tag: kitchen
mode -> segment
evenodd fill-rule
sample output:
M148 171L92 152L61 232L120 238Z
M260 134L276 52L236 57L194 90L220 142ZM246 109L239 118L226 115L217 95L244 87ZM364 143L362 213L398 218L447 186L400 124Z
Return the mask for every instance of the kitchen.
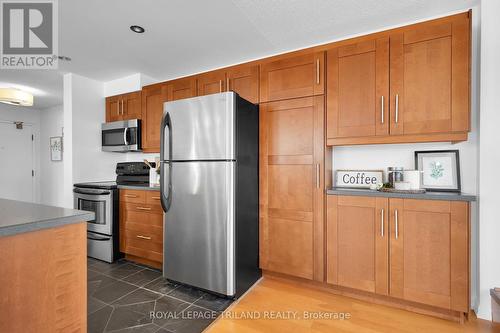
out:
M153 79L154 70L108 80L88 78L77 71L61 76L63 104L56 132L46 137L63 137L62 156L57 174L52 174L62 195L52 205L94 212L94 216L86 216L88 271L86 326L90 332L135 329L139 331L212 331L235 331L254 326L258 332L318 325L332 329L338 325L358 325L367 314L347 304L365 305L413 321L415 330L430 324L443 331L452 322L459 322L449 330L478 329L491 319L490 289L499 286L483 252L496 242L482 242L495 234L495 226L484 236L489 201L487 191L496 181L483 182L489 154L481 154L488 121L478 111L478 100L488 101L478 83L489 76L479 66L478 28L487 33L488 15L479 4L431 11L430 3L420 8L419 17L385 23L378 16L378 24L315 40L297 36L303 42L269 54L253 53L242 45L241 56L187 69L170 69L165 80ZM304 319L279 321L231 319L231 315L251 311L327 311L313 300L324 298L331 311L350 312L349 320ZM420 170L419 160L445 161L453 176L447 186L426 184L426 170L416 186L404 180L410 179L410 170ZM131 38L140 46L158 32L144 21L124 33L121 26L118 38ZM244 289L234 288L238 254L250 264ZM43 166L39 175L35 171L33 202L49 203L43 198L50 186L40 186L45 177ZM146 310L187 313L199 318L154 318ZM45 142L43 126L38 130L33 119L33 133L39 133L39 155L34 154L34 165L41 164ZM243 121L240 99L255 109ZM79 64L77 56L60 66L69 69ZM390 327L378 326L380 332L403 329L397 323ZM350 173L351 184L342 184L341 172ZM300 293L316 295L301 303ZM220 218L222 212L235 219ZM482 39L481 49L489 44Z

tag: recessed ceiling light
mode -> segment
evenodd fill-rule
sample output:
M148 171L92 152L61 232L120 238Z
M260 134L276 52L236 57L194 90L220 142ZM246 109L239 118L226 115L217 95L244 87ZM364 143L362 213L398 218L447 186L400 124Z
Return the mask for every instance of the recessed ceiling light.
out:
M137 25L134 25L130 26L130 28L133 32L138 33L144 33L145 31L146 30L142 27Z
M20 90L12 88L0 88L0 102L6 104L22 106L33 106L33 95L25 91Z

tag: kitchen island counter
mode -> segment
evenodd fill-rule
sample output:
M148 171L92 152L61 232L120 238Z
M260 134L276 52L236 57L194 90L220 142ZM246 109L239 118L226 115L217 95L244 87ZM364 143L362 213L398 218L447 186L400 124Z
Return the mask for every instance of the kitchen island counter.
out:
M84 211L44 205L12 200L0 199L0 237L13 235L21 233L34 231L87 221L94 219L95 215L93 212Z

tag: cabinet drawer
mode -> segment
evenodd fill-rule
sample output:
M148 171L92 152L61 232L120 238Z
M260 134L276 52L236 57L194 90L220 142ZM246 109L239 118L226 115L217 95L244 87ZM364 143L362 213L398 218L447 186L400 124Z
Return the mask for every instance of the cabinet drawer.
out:
M151 251L162 253L163 251L163 237L159 237L159 236L152 233L144 233L132 230L126 230L125 241L127 249L129 246L146 250Z
M123 209L126 210L131 210L146 213L163 213L163 211L161 205L157 204L147 204L140 202L142 203L132 203L128 202L124 203L122 201Z
M125 190L120 190L120 201L124 202L135 203L145 203L145 199L146 195L145 191L139 190L135 190L123 189Z
M163 214L155 213L145 213L141 211L122 209L122 215L121 220L125 228L129 224L142 224L154 227L158 227L163 228Z
M160 191L146 191L146 203L150 205L155 205L161 207L160 195Z
M131 245L127 244L126 248L125 249L125 253L135 256L154 261L162 263L163 261L163 256L162 252L158 252L146 250L142 248L135 247Z

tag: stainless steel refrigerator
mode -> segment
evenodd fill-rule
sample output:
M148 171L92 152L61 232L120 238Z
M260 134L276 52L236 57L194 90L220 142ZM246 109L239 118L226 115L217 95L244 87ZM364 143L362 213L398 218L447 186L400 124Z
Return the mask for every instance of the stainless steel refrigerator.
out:
M168 279L231 297L238 297L261 277L258 260L259 245L258 214L258 152L259 124L258 107L240 97L234 91L174 101L165 103L161 127L161 180L161 201L164 211L164 242L163 275Z

